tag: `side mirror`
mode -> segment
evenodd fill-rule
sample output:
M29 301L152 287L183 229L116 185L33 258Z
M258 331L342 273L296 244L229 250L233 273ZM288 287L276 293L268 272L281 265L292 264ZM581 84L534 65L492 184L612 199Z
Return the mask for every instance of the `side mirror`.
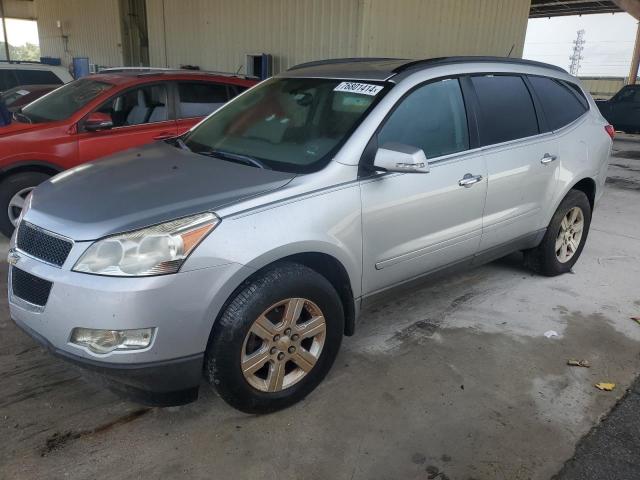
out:
M98 112L92 112L85 118L84 125L84 129L91 132L95 131L111 129L113 126L113 122L111 117L109 114Z
M423 150L417 147L396 143L388 143L377 150L374 161L374 169L390 172L417 173L429 173L429 167L428 161Z

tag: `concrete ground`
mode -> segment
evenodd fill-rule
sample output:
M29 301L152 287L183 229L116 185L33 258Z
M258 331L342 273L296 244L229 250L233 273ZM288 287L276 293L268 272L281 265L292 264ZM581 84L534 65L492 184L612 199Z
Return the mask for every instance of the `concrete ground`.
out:
M555 475L572 456L579 440L610 411L639 373L640 326L629 318L640 313L640 154L640 143L624 140L616 143L619 156L613 158L606 194L595 213L588 243L573 273L554 278L538 277L522 267L517 254L480 268L415 286L366 310L355 337L346 338L334 368L322 385L304 401L288 410L265 416L247 416L229 408L204 384L198 402L180 408L148 409L128 402L83 379L78 370L44 352L9 320L5 294L0 297L0 477L15 479L46 478L188 478L287 479L545 479ZM603 381L617 383L614 392L597 391L593 384ZM568 359L587 359L592 368L568 367ZM6 263L0 264L1 289L5 289ZM545 338L548 330L557 331L558 337Z

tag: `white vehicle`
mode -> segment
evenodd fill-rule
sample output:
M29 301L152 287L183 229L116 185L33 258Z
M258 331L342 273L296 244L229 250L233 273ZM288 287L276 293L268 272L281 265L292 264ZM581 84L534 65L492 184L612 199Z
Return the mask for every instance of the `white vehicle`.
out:
M63 67L34 62L7 61L0 61L0 92L1 92L20 85L41 85L48 84L53 85L57 84L61 85L72 81L73 79L69 72Z

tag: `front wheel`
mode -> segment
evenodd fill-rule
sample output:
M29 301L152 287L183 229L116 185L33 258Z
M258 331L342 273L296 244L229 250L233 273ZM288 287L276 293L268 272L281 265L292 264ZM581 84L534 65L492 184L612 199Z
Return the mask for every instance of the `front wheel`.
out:
M305 266L292 263L283 263L266 271L261 275L245 283L230 302L214 326L206 354L205 375L223 399L232 406L246 413L267 413L285 408L301 400L319 384L331 368L339 349L344 329L344 316L341 301L336 291L326 278Z
M39 172L23 172L10 175L0 182L0 232L10 238L16 226L26 198L31 191L41 183L51 177L47 174Z
M539 246L525 252L525 264L538 273L549 276L559 275L570 271L578 259L585 245L591 221L591 205L583 191L571 190L562 201L555 213Z

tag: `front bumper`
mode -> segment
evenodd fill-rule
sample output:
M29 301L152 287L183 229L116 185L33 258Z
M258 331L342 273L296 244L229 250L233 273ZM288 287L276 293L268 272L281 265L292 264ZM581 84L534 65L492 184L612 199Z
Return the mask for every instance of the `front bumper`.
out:
M57 348L36 332L18 320L14 320L16 324L51 353L75 365L98 374L98 378L103 381L109 389L131 400L150 406L174 406L188 403L197 400L202 370L204 354L197 354L189 357L165 361L141 364L117 364L86 359Z
M19 252L20 258L16 265L9 268L9 305L11 317L20 327L55 354L85 368L96 372L107 381L110 388L143 403L157 405L182 404L196 399L201 376L204 354L213 323L224 303L244 276L253 270L233 263L174 274L152 277L128 278L96 276L71 271L70 267L81 252L72 251L67 262L60 268L46 263ZM113 330L155 327L155 334L150 346L142 350L116 351L101 355L70 342L71 332L76 327ZM11 271L14 267L53 283L46 303L43 307L35 308L14 296L11 283ZM77 244L73 247L83 250L82 245Z

